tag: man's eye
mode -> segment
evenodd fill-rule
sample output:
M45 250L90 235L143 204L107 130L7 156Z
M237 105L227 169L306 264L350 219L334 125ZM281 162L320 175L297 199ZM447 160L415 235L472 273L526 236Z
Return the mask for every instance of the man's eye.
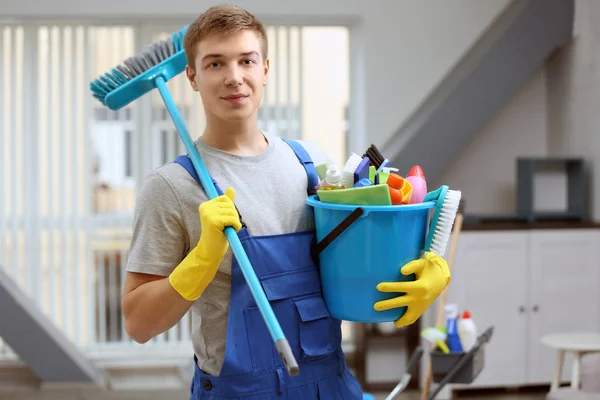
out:
M244 60L244 63L248 65L255 63L253 62L255 61L251 59L248 59Z
M210 64L209 65L210 68L215 68L219 66L220 64L218 62L214 62Z

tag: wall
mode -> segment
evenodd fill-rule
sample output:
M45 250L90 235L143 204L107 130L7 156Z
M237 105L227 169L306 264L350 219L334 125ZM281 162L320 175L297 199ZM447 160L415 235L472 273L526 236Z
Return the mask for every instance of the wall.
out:
M600 220L600 136L598 132L600 125L600 44L600 3L593 0L577 0L573 41L550 58L543 69L465 149L459 161L454 164L443 177L442 182L463 191L467 213L483 214L510 213L515 212L515 157L520 156L535 156L582 157L587 161L590 175L589 214L592 219Z
M593 0L576 0L575 37L572 43L549 61L547 68L548 104L548 124L549 152L554 155L583 157L589 164L591 176L590 185L590 216L596 220L600 219L600 136L598 132L600 125L600 51L600 3Z
M282 2L273 2L269 0L238 0L237 4L250 10L266 22L270 21L300 23L353 24L351 56L352 67L363 79L351 82L353 94L360 101L351 112L359 140L350 144L351 150L360 152L371 143L382 143L400 127L405 120L500 12L511 0L455 0L448 2L429 0L414 1L380 0L369 2L362 0L309 0ZM216 1L197 2L192 0L130 0L126 2L114 0L83 0L77 4L69 0L10 0L0 2L0 21L3 17L32 18L107 18L112 21L129 18L192 18Z
M516 167L515 158L519 156L543 156L547 154L547 137L546 76L545 69L541 69L536 75L503 110L464 150L460 158L448 171L440 181L462 191L467 214L481 214L512 213L516 210L515 193L515 175Z

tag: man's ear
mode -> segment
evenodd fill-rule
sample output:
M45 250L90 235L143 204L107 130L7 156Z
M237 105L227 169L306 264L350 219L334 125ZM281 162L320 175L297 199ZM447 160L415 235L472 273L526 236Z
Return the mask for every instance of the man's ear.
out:
M269 72L270 65L268 57L264 62L264 71L263 86L266 86L268 82Z
M198 91L198 89L197 85L195 81L195 77L196 75L195 70L187 65L186 66L186 75L189 82L194 91Z

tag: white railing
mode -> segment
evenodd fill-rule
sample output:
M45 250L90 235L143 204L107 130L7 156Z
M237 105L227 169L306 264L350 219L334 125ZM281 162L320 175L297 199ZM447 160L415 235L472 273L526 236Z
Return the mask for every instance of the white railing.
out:
M179 324L142 347L126 336L120 307L131 229L136 186L148 170L180 155L184 150L156 92L119 111L108 110L95 101L89 93L89 82L138 51L140 47L176 30L161 30L148 25L108 26L30 24L0 26L0 263L25 292L35 300L41 309L71 340L95 359L123 359L190 355L190 317L186 317ZM297 27L268 27L272 46L271 53L283 67L272 64L271 77L261 113L261 126L287 138L302 137L303 84L302 35ZM188 121L191 133L197 137L205 125L199 96L187 88L184 74L167 83ZM10 359L16 356L0 341L0 359ZM343 137L338 147L344 147Z

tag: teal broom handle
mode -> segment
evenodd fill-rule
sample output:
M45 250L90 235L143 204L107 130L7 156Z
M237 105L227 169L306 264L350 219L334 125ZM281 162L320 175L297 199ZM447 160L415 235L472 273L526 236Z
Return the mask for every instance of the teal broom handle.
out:
M299 368L287 340L267 298L236 233L234 227L226 227L224 231L248 285L271 335L279 354L291 375L298 375ZM191 138L184 122L163 78L157 76L155 83L169 113L189 155L208 198L212 199L218 196L216 189L198 152Z

